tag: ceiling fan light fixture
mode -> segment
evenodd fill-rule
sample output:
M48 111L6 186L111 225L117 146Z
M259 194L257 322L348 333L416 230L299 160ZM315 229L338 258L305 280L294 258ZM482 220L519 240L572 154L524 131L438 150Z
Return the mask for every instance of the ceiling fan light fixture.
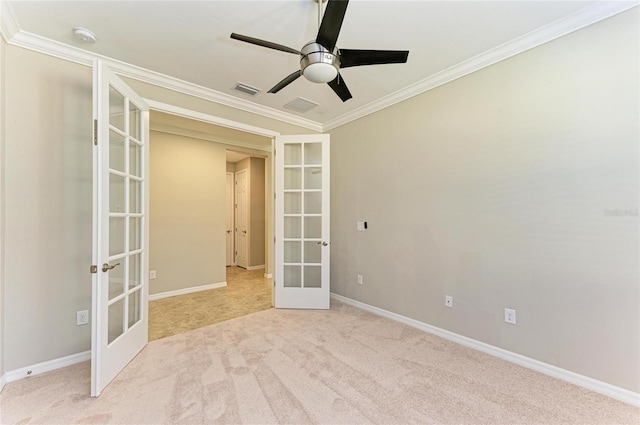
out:
M314 63L309 65L304 69L303 74L307 80L317 83L327 83L334 80L338 74L338 70L330 64L324 63Z
M340 63L338 57L326 49L321 45L313 41L306 44L301 51L301 65L302 73L307 80L317 83L327 83L334 80L338 74Z

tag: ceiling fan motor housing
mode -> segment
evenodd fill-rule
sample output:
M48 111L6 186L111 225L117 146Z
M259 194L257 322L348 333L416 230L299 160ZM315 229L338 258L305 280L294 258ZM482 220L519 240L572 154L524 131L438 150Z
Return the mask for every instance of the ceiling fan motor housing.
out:
M336 78L340 65L339 56L331 52L315 41L311 41L304 46L301 50L301 55L300 64L303 75L310 81L318 83L326 83Z

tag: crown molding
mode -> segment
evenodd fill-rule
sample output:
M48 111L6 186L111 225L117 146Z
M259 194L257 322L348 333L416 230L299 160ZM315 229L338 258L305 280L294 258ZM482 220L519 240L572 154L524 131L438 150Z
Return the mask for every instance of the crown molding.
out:
M130 78L184 94L276 120L309 129L318 132L322 132L323 128L321 123L264 106L223 93L208 88L159 73L78 48L45 38L29 32L20 30L9 6L5 1L0 1L1 8L0 17L1 22L0 29L7 43L13 45L83 65L92 66L94 58L100 59L118 75Z
M18 25L12 10L9 4L4 0L0 0L0 32L2 36L7 43L19 30Z
M602 1L530 32L501 45L484 52L389 95L327 122L323 126L323 131L328 131L433 89L464 76L536 47L640 5L639 1Z
M120 75L191 96L319 132L325 132L393 105L533 48L638 6L640 1L602 1L566 17L560 19L428 77L389 95L328 121L324 124L264 106L175 78L48 39L20 30L9 4L4 0L0 0L0 30L7 43L87 66L91 66L95 58L101 59L113 70Z

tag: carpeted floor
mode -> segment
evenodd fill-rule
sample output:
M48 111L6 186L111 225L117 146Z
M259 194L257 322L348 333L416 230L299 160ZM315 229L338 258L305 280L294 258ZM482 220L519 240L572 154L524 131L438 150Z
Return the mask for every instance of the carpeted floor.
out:
M177 334L241 316L271 308L272 280L264 278L264 269L250 271L237 267L228 267L226 275L227 287L215 289L162 299L149 302L149 341Z
M73 424L77 423L136 424L511 424L640 424L640 409L442 339L388 319L333 301L330 311L310 311L270 309L151 342L103 392L97 400L89 397L89 364L85 363L8 384L0 396L0 422L4 424Z

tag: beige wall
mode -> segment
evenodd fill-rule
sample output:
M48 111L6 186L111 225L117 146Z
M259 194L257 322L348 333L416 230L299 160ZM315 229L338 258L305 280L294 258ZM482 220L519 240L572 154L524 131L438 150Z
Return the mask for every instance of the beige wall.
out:
M247 266L251 267L265 265L265 216L266 212L265 199L265 162L264 158L250 157L237 162L236 164L236 171L247 170L248 182L249 217L248 230L249 240L247 245L248 249Z
M226 172L232 172L232 173L236 171L236 164L234 163L227 162L226 165Z
M158 132L150 132L150 269L157 271L157 278L150 281L149 292L153 294L224 282L226 278L225 221L226 214L225 197L226 149L216 143Z
M265 264L265 173L265 162L264 158L251 157L250 161L251 165L250 182L250 204L251 208L250 219L250 229L251 233L250 248L249 266L259 266Z
M91 264L92 200L92 74L90 68L11 46L5 46L5 104L12 105L5 110L4 188L5 192L4 219L4 338L4 359L6 371L81 352L90 349L90 325L76 326L76 311L91 308L91 277L87 268Z
M331 209L331 285L336 293L569 370L640 393L640 308L638 216L607 216L606 209L637 210L639 203L639 13L638 8L514 57L419 96L331 131ZM504 324L503 308L516 309L518 325ZM356 232L356 220L368 220L369 231ZM454 297L454 309L444 307L445 293ZM356 285L356 274L364 274L364 285Z

